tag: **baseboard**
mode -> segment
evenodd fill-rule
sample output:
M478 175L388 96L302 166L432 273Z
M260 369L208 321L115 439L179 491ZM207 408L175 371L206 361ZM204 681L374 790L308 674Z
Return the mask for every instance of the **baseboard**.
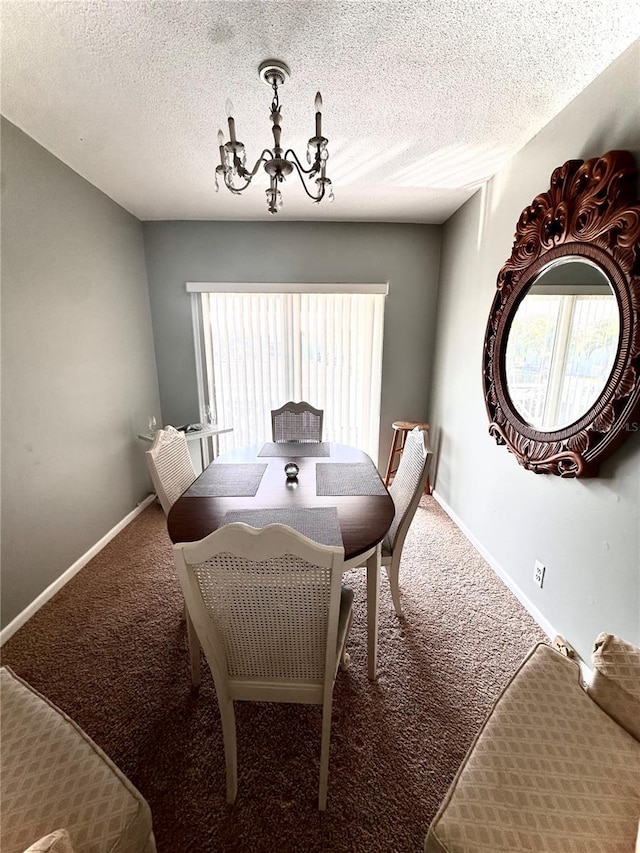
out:
M560 633L554 627L543 614L487 550L437 491L433 491L432 495L442 508L485 560L507 587L524 607L549 638L551 640ZM592 669L576 654L576 660L579 664L583 680L588 684L592 675Z
M155 500L155 494L151 494L138 504L136 508L129 513L71 566L41 593L16 617L0 632L0 647L21 627L81 569L140 513Z

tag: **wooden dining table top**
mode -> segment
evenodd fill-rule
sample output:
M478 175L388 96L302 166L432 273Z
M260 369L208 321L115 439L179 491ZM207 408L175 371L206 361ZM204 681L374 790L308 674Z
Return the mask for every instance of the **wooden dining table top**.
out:
M324 463L360 463L367 466L367 476L382 483L375 465L367 454L351 446L331 442L329 456L296 456L290 459L282 456L259 456L263 443L226 452L213 461L211 465L234 463L266 463L267 467L255 495L239 497L213 497L190 493L198 490L198 478L173 505L168 515L168 533L173 543L200 540L222 525L225 514L231 510L255 510L336 507L346 561L367 552L384 538L394 518L394 503L386 488L383 494L361 494L340 496L316 494L316 465ZM296 483L288 483L283 467L291 460L300 467Z

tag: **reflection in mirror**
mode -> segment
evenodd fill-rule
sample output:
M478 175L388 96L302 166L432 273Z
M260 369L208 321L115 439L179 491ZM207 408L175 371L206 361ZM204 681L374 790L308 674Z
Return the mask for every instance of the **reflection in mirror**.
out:
M579 420L599 398L610 376L619 344L620 320L618 304L607 278L599 267L581 258L567 257L547 266L532 284L518 308L509 331L505 361L508 392L514 406L524 421L538 430L549 431L561 429Z

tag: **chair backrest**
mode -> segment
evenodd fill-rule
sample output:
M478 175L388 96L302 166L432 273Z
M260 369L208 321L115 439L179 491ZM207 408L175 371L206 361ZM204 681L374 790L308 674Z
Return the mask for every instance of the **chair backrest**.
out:
M406 437L403 451L397 471L388 489L393 499L395 507L395 515L387 536L392 552L397 548L401 548L425 487L428 475L431 451L428 445L427 433L416 426Z
M273 442L290 441L311 441L318 442L322 441L323 417L323 410L317 409L304 401L297 403L290 401L280 408L271 411Z
M336 652L344 549L320 545L283 524L272 524L257 530L241 522L222 527L199 542L181 543L174 546L176 566L189 613L212 671L219 698L277 701L306 701L322 703L326 683L332 691L337 665Z
M168 514L170 509L173 504L196 478L196 474L188 448L186 438L183 432L177 430L172 426L167 426L156 433L151 449L146 452L148 466L155 490L165 513Z

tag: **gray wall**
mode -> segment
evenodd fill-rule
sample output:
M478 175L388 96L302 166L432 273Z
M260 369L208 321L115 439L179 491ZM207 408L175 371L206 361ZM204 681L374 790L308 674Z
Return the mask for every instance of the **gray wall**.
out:
M160 414L141 225L138 221L3 118L2 133L2 625L6 625L140 502L151 491L141 444L135 437L150 413Z
M446 223L444 231L437 342L430 414L436 451L436 489L485 549L557 631L561 632L588 661L592 643L598 631L606 630L640 643L640 433L631 434L626 444L603 465L597 480L567 480L527 472L487 435L488 422L482 394L481 361L486 322L494 294L497 274L509 255L519 214L539 192L546 191L552 170L569 159L594 157L612 149L630 149L640 165L640 46L637 42L526 146L493 180ZM543 590L536 588L531 578L536 557L548 567Z
M386 224L324 223L148 222L143 224L162 409L166 423L181 423L199 419L190 300L185 288L186 281L278 282L391 282L385 312L381 413L380 462L385 465L391 438L391 423L398 419L426 420L435 326L435 313L440 247L440 227L433 226Z

